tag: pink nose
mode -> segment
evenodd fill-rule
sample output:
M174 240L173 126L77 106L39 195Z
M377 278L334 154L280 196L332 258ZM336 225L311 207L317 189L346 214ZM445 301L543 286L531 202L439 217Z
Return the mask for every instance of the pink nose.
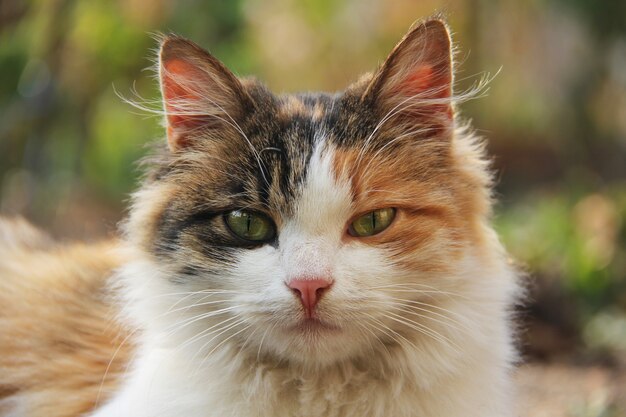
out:
M314 310L316 305L321 297L332 284L332 281L325 279L296 279L290 281L287 285L300 299L305 311L306 317L309 318L314 318Z

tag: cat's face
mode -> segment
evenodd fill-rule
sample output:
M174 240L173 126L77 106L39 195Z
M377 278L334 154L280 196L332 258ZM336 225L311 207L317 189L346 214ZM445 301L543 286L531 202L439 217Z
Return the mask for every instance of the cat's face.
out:
M160 71L168 131L168 149L160 158L151 177L137 196L129 227L129 238L148 252L158 286L170 305L161 315L172 315L172 334L186 334L172 343L194 345L203 356L228 343L248 352L309 364L326 364L374 350L388 350L399 344L446 343L445 331L453 328L454 317L448 317L438 302L455 297L470 248L480 246L481 225L488 210L487 174L474 149L463 152L454 148L455 123L452 105L450 42L446 27L439 21L431 21L415 27L396 48L376 74L364 78L343 93L276 96L254 81L239 80L211 56L186 40L166 37L161 48Z

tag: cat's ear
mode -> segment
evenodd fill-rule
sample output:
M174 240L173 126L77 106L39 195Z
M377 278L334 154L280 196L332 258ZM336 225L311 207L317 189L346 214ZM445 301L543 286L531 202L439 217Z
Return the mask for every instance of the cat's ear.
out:
M409 123L429 120L451 121L453 116L451 99L453 78L450 34L445 23L438 19L428 21L415 25L395 47L384 63L374 75L362 97L375 105L383 118L396 116Z
M193 143L193 139L212 129L232 129L252 102L239 80L219 61L196 44L183 38L172 36L162 38L159 54L159 74L160 84L166 118L168 146L173 151L186 148Z

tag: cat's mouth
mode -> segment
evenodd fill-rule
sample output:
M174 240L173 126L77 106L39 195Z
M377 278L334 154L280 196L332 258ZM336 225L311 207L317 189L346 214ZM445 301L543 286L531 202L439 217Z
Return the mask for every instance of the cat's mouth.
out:
M290 331L310 333L329 332L337 332L341 330L340 327L319 319L320 318L305 318L289 328Z

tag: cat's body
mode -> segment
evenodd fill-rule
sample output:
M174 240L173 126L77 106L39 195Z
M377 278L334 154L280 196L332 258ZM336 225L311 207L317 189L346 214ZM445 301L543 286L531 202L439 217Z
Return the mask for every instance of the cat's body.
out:
M95 287L118 296L88 300L103 309L94 318L103 330L115 315L124 325L100 352L78 344L80 352L95 359L81 371L102 378L101 404L93 410L93 417L136 416L240 416L360 416L499 417L512 415L510 369L515 357L508 314L517 289L506 255L488 223L490 212L490 177L479 141L456 121L452 91L452 67L448 32L442 22L434 19L413 28L380 69L337 95L316 94L276 97L255 81L240 81L211 56L189 42L176 37L163 39L160 57L160 75L166 113L169 148L153 161L153 170L134 199L123 242L112 252L93 256L112 257L106 265L93 265ZM71 416L73 411L53 413L27 412L29 388L0 374L0 412L28 415ZM3 340L0 344L0 371L18 372L20 353ZM0 331L16 325L16 313L28 323L29 312L0 311ZM74 384L76 397L94 402L93 383ZM0 279L13 286L18 275L8 267L0 265ZM70 270L45 285L74 279ZM63 411L65 400L60 398L49 406Z
M22 221L0 221L0 416L34 416L49 417L76 416L93 409L99 391L109 392L119 385L119 375L125 370L133 344L125 344L111 361L126 333L115 320L117 306L111 303L109 284L114 270L123 264L124 256L118 251L116 242L88 245L59 245ZM108 368L110 377L103 381L103 376Z

